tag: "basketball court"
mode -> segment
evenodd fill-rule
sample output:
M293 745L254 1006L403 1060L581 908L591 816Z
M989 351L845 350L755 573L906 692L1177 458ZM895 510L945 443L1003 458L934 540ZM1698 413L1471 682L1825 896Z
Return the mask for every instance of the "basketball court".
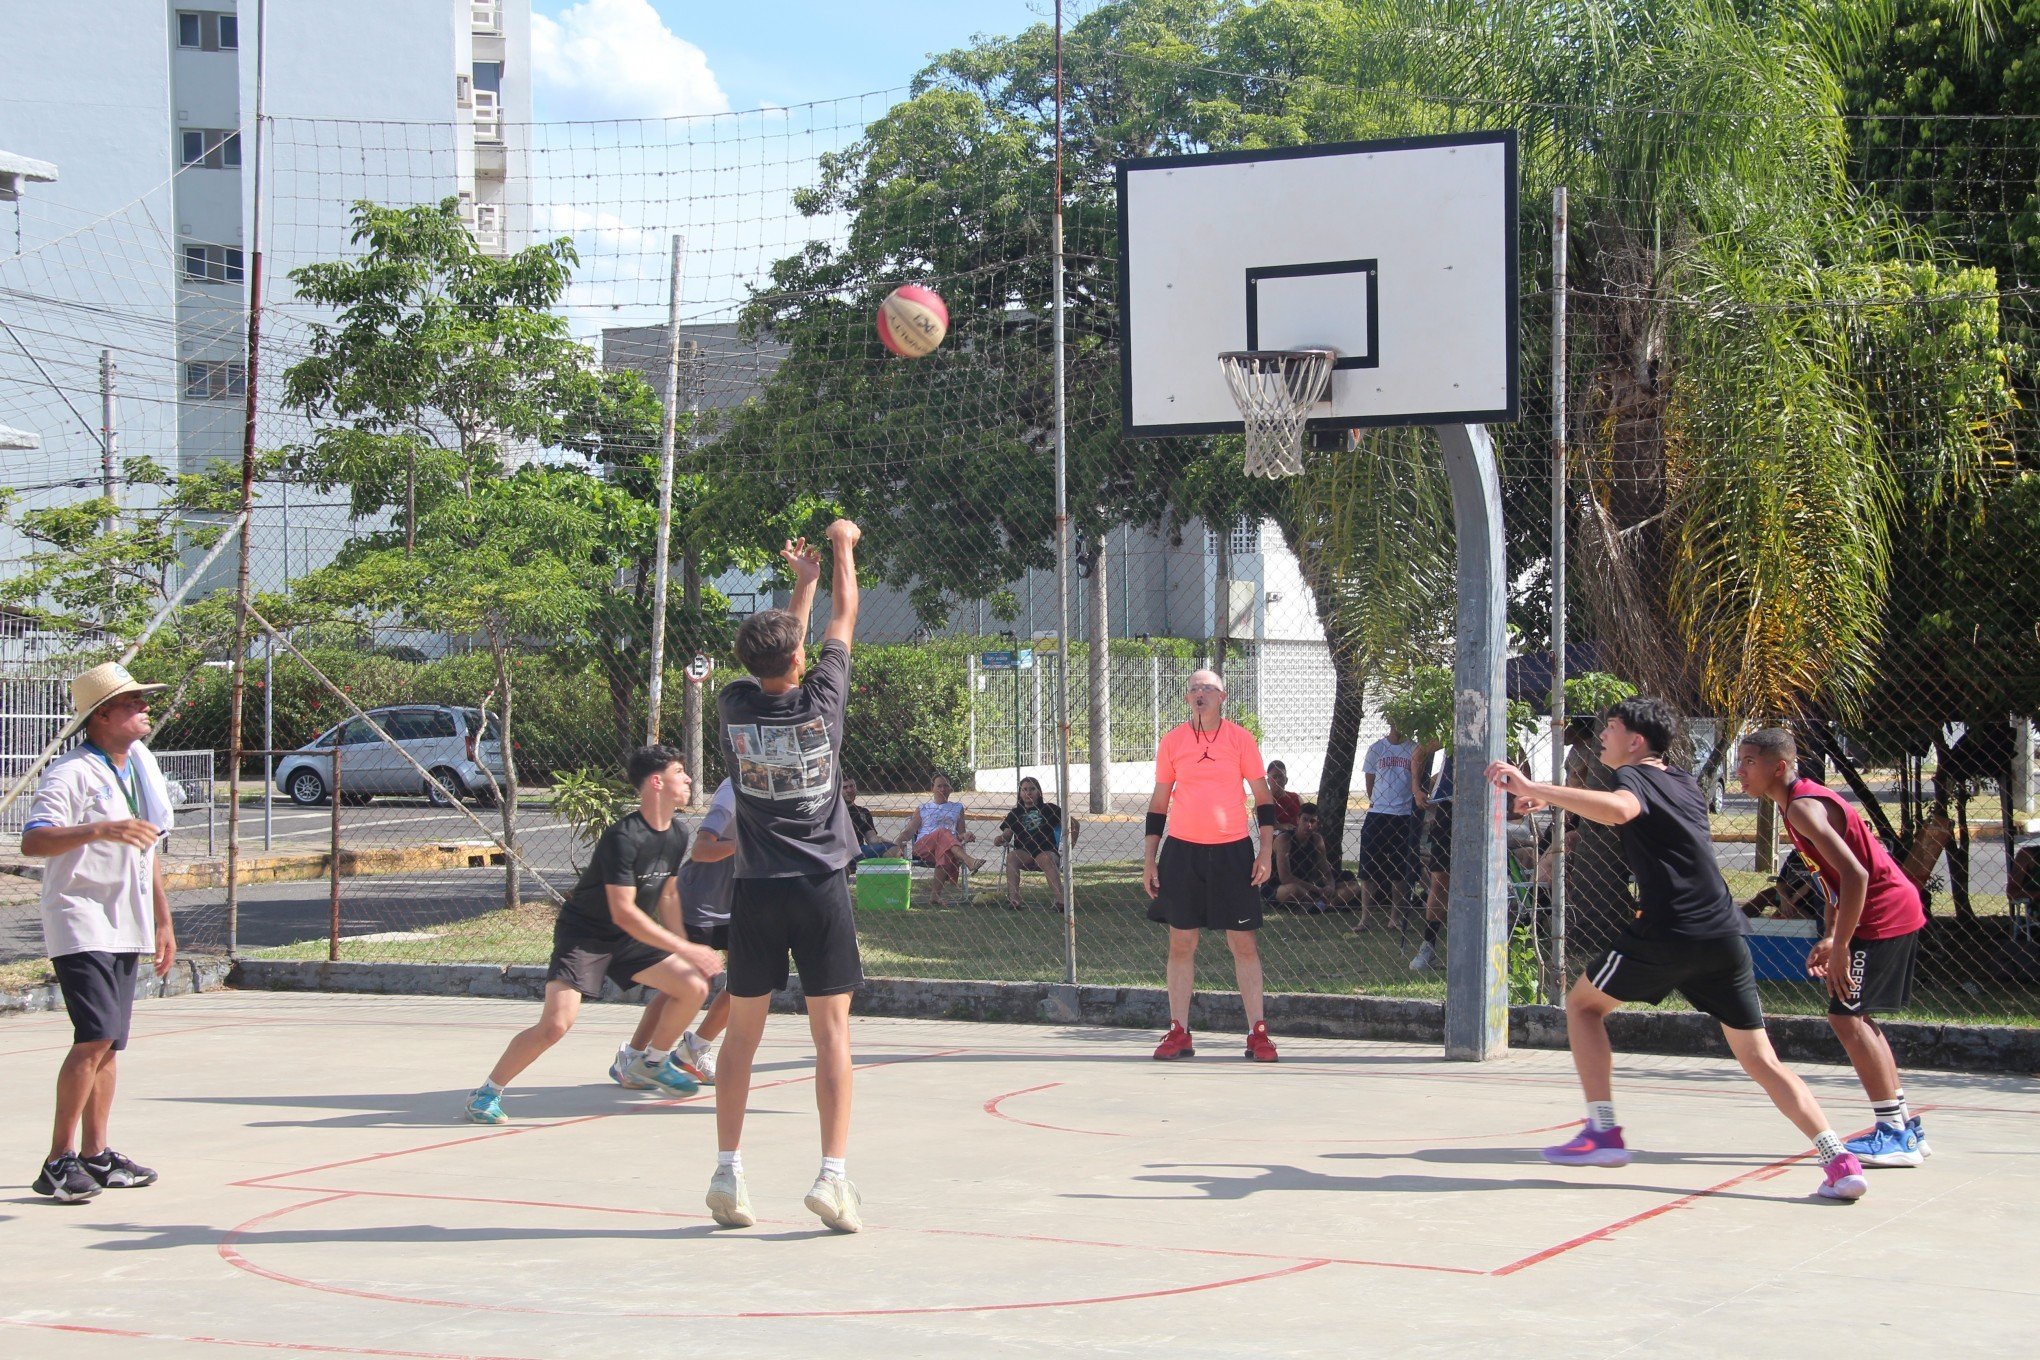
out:
M1 1138L17 1169L0 1212L0 1351L20 1356L200 1356L245 1352L527 1360L709 1350L738 1355L1323 1355L1399 1353L1854 1355L1885 1337L1952 1353L2022 1349L2040 1301L2040 1091L2024 1079L1914 1074L1937 1156L1920 1170L1872 1172L1872 1193L1854 1206L1813 1199L1818 1174L1797 1135L1727 1063L1641 1056L1617 1063L1622 1118L1645 1152L1620 1171L1553 1168L1536 1156L1578 1117L1578 1094L1564 1053L1523 1051L1481 1066L1446 1062L1428 1046L1286 1039L1279 1067L1241 1062L1232 1036L1202 1036L1196 1061L1155 1064L1147 1032L869 1019L855 1022L860 1067L851 1172L865 1194L865 1233L832 1236L800 1206L817 1157L804 1021L777 1015L762 1052L745 1156L758 1227L717 1230L701 1204L715 1146L710 1096L672 1103L620 1090L602 1077L629 1010L600 1005L506 1097L507 1129L460 1123L463 1096L535 1005L490 1000L216 993L142 1004L117 1112L116 1145L162 1171L161 1184L64 1207L31 1197L25 1183L46 1136L47 1089L70 1035L61 1014L0 1022ZM1806 1071L1844 1131L1863 1124L1861 1094L1840 1068Z

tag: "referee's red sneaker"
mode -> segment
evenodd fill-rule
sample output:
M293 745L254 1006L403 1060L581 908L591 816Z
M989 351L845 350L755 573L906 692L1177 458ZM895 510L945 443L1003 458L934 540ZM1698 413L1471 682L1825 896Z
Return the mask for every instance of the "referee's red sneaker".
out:
M1267 1032L1265 1022L1259 1022L1250 1030L1246 1042L1245 1057L1256 1062L1279 1062L1278 1053Z
M1191 1034L1181 1025L1172 1022L1169 1030L1153 1054L1154 1060L1170 1060L1194 1057L1195 1053Z

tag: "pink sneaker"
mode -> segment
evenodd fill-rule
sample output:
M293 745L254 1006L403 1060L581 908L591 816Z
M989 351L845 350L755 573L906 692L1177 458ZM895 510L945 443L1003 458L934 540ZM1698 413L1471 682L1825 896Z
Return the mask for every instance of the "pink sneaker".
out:
M1855 1154L1845 1152L1824 1165L1824 1178L1816 1193L1821 1197L1844 1201L1856 1201L1866 1193L1868 1186L1861 1163Z
M1544 1160L1558 1165L1616 1167L1625 1166L1631 1159L1619 1126L1600 1132L1584 1125L1578 1135L1566 1144L1545 1148L1542 1153Z

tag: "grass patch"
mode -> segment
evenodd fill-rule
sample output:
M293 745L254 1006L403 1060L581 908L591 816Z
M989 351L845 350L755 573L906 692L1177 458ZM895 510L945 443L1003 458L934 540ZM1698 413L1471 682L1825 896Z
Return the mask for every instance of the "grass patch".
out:
M955 980L1059 982L1065 977L1063 922L1039 874L1023 878L1022 911L1007 907L1003 880L988 872L976 877L972 902L935 905L929 901L930 880L917 874L912 910L859 912L858 925L866 970L873 975ZM1421 922L1414 911L1391 923L1377 915L1367 934L1353 934L1354 914L1310 916L1270 909L1259 940L1269 991L1443 999L1444 969L1412 972L1407 965L1421 942ZM1163 986L1166 937L1163 927L1146 919L1147 902L1137 861L1080 865L1077 870L1077 981L1090 985ZM371 962L544 964L549 958L555 912L540 902L513 911L497 910L435 928L429 938L341 940L342 960ZM2040 1025L2040 1001L2031 988L1933 978L1929 955L1907 1020L2027 1026ZM1767 1014L1820 1014L1825 1012L1825 991L1810 981L1760 983ZM1199 952L1200 984L1213 989L1231 989L1232 975L1224 944L1210 939ZM320 939L248 953L258 959L322 960L327 943ZM1744 899L1770 880L1759 873L1730 871L1729 884Z
M46 959L29 959L0 964L0 990L16 990L54 982L55 976Z

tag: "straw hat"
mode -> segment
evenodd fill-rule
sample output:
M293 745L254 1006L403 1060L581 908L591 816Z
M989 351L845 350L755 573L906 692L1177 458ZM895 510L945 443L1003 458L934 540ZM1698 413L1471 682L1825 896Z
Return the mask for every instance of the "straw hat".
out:
M124 666L115 661L94 667L72 680L71 689L74 708L74 721L81 721L106 702L118 696L129 694L150 694L169 688L164 684L143 684L136 681Z

